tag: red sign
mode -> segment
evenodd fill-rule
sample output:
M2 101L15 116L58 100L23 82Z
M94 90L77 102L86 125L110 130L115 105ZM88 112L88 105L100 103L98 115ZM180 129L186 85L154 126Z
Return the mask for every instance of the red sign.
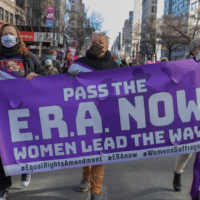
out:
M2 26L4 25L4 22L0 20L0 29L1 27Z
M21 31L20 33L20 37L21 36L23 41L34 41L34 32L27 32Z

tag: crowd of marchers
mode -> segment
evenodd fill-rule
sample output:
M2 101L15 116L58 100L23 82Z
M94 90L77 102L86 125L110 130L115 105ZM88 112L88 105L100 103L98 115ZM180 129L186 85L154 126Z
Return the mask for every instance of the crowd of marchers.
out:
M47 56L40 62L36 56L27 49L16 26L8 24L3 24L0 30L0 67L20 77L25 77L27 81L30 81L38 76L54 75L64 73L68 73L70 78L77 76L79 72L84 71L83 66L87 66L95 71L129 67L124 58L121 58L117 53L113 54L108 50L109 44L109 39L105 33L96 33L94 34L90 44L90 48L84 56L79 55L77 61L72 61L71 56L71 52L68 50L65 55L64 59L64 63L62 66L57 59L57 53L55 50L51 50ZM91 200L96 200L101 199L101 190L103 177L105 168L105 164L101 165L98 165L83 167L81 183L78 186L78 191L83 192L90 190L91 196ZM173 186L176 191L181 191L181 178L184 168L192 154L184 154L177 157L174 171L172 168L173 174L174 172ZM3 165L0 156L0 200L6 200L9 192L9 189L12 185L12 181L10 176L5 176ZM190 53L184 59L195 59L196 61L200 61L200 38L193 39L189 46ZM200 196L199 189L200 181L196 176L194 179L191 191L191 196L192 200L200 200ZM28 186L31 180L31 174L21 174L21 186ZM163 58L160 62L168 62L167 58ZM195 163L198 163L199 159L199 155L197 154ZM194 177L196 175L199 173L194 173ZM128 65L132 66L132 62Z

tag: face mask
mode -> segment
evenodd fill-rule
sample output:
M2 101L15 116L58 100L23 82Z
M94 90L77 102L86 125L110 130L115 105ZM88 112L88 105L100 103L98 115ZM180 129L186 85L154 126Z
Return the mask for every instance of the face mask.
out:
M53 60L55 61L57 56L52 56Z
M46 66L47 65L51 65L52 63L52 61L48 59L45 61Z
M92 54L97 56L97 57L102 53L103 53L105 49L104 48L104 47L96 43L94 43L90 48L91 55Z
M1 41L2 45L8 48L10 48L16 45L19 41L17 38L17 36L13 36L13 35L8 34L4 36L1 38Z
M47 70L49 70L53 68L52 64L52 60L48 59L45 61L44 69L45 68Z

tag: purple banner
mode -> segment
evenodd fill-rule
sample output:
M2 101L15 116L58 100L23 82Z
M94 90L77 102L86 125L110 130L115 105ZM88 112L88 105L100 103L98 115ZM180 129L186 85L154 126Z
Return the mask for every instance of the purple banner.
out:
M199 151L200 147L200 121L200 65L193 60L182 60L122 69L117 69L84 73L79 73L77 77L70 79L67 74L42 77L37 77L30 82L23 79L0 81L0 122L1 126L0 137L0 148L2 161L7 175L22 174L94 165L129 161L182 154Z

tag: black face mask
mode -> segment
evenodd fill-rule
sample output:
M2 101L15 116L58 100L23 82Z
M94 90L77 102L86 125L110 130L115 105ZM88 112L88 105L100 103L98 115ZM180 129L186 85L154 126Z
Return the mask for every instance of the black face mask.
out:
M104 52L104 47L96 43L94 43L90 48L90 50L91 54L92 54L98 57L100 54Z

